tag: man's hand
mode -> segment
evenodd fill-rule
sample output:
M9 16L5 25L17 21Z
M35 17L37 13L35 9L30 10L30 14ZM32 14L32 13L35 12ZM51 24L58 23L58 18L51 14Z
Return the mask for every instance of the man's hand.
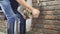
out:
M26 3L25 0L16 0L18 3L22 5L28 9L32 11L33 17L36 18L38 17L40 12L38 11L40 10L35 9Z
M40 11L36 9L34 9L33 8L32 13L33 18L38 18L40 13Z

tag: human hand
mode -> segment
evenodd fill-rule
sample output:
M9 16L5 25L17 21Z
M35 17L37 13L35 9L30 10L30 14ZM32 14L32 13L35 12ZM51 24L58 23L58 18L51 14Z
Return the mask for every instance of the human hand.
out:
M40 13L40 11L36 9L34 9L33 8L32 13L33 18L38 18Z

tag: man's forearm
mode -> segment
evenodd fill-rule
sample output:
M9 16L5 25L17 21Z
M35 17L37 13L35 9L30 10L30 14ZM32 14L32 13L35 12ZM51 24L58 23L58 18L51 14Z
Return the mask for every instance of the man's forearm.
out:
M34 8L28 5L25 1L26 0L16 0L17 2L27 8L32 11Z

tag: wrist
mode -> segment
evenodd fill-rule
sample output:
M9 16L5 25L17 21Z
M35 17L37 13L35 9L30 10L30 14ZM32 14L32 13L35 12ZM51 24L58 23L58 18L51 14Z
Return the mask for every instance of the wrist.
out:
M35 9L33 7L30 7L28 8L31 12Z

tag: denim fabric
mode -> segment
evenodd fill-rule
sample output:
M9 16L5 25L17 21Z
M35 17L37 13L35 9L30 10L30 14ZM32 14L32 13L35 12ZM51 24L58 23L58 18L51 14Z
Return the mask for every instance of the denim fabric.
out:
M2 2L0 2L0 5L5 16L6 16L8 24L7 22L7 34L14 34L14 26L16 18L18 18L20 21L20 33L18 34L25 34L25 27L26 23L25 25L26 20L22 17L22 15L17 13L17 14L14 13L10 5L10 4L9 0L5 0Z
M20 25L19 30L20 30L19 34L26 34L26 21L21 14L16 14L17 16L20 20Z

